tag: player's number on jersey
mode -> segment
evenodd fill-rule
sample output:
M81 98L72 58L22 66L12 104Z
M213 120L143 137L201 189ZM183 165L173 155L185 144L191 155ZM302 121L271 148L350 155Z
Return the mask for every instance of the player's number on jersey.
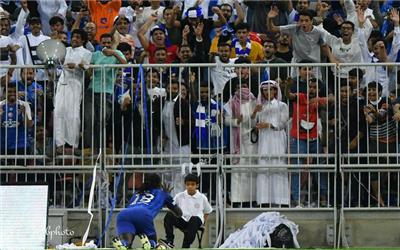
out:
M136 198L135 199L131 204L131 205L140 204L147 204L151 202L154 198L154 195L150 193L147 193L142 196L138 194L136 194Z

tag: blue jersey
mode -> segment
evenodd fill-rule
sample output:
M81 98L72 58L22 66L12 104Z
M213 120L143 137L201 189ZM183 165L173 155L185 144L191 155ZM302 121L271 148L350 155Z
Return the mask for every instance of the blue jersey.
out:
M29 141L26 135L26 131L27 129L24 125L24 118L25 114L22 113L19 108L21 104L20 102L12 104L7 103L3 102L0 108L2 108L3 112L1 119L0 140L0 151L3 152L10 149L21 148L29 147L30 145Z
M137 207L141 207L145 208L149 210L152 217L155 218L156 216L159 212L164 206L165 204L168 208L173 209L175 206L173 200L173 199L170 194L166 192L161 189L152 189L147 192L143 193L134 193L128 206L128 208Z

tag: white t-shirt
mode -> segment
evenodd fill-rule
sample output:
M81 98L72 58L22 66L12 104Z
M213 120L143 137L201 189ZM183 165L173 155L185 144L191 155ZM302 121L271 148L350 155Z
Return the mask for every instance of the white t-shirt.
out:
M214 87L214 94L222 94L224 88L226 83L231 79L235 78L237 76L235 72L235 67L233 67L236 58L230 58L228 63L222 63L218 55L217 57L216 55L215 59L217 66L212 68L211 67L210 74L211 80Z
M8 36L4 36L0 35L0 64L3 65L9 65L11 64L11 60L9 54L9 46L14 46L14 43L12 39ZM0 77L2 77L7 74L8 70L7 68L0 68Z
M37 56L36 51L36 47L42 42L46 40L50 39L50 37L40 34L39 36L33 36L31 33L26 36L21 36L19 39L19 46L21 47L23 60L24 65L33 65L33 61L32 57L36 57ZM41 81L46 80L46 78L44 70L38 70L36 74L36 79L37 81ZM30 53L30 49L28 45L26 37L28 37L31 49L32 47L33 49ZM37 59L35 60L36 64L40 64L43 63L39 60Z
M177 194L174 199L175 204L178 205L181 209L183 214L182 217L185 221L189 221L192 216L196 216L200 218L203 223L204 223L204 214L209 214L212 212L212 208L206 196L198 191L196 191L196 192L193 196L188 194L186 190L182 192Z

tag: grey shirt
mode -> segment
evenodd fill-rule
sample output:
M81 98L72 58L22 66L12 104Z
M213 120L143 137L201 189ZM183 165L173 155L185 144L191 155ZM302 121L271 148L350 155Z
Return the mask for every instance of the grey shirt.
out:
M293 52L293 56L292 63L298 63L302 60L311 60L316 63L320 62L321 59L320 46L325 44L323 37L324 36L323 32L319 30L314 27L310 32L305 32L300 29L297 24L292 24L290 25L280 26L280 31L284 34L289 34L292 38Z

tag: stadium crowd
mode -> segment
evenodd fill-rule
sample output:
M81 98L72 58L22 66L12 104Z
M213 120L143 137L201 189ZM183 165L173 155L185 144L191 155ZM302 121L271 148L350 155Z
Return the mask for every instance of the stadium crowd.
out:
M397 158L388 154L397 152L400 114L397 84L398 69L394 66L378 66L374 64L399 61L400 35L398 1L345 0L335 1L324 0L310 1L183 0L179 1L103 0L70 1L62 0L10 1L2 0L0 14L0 65L17 65L10 68L0 68L1 86L0 91L1 155L47 155L46 159L2 159L1 165L57 164L50 160L57 155L96 155L101 145L114 154L130 155L181 155L173 157L125 160L125 164L183 164L191 161L190 155L223 153L231 156L226 163L248 167L256 165L277 167L257 174L235 173L230 176L230 201L245 206L255 201L259 204L305 206L301 193L312 179L322 206L329 206L329 174L288 173L285 164L324 164L320 157L282 157L282 155L311 154L320 155L336 152L340 133L340 153L370 153L369 157L347 158L351 164L389 164L397 162ZM347 182L357 186L368 186L366 191L352 189L355 200L370 194L376 206L398 205L398 174L386 173L359 174ZM68 48L65 59L55 72L28 66L44 64L37 55L36 46L48 39L57 39ZM368 64L373 66L354 66L324 67L313 64L322 62ZM135 67L91 67L111 64L131 64ZM211 67L201 67L198 63L216 63ZM157 64L142 69L138 64ZM281 68L264 64L287 64ZM302 63L302 66L288 66L289 63ZM216 158L211 157L208 163L215 164ZM171 63L183 65L169 67ZM251 181L254 185L242 185ZM245 155L259 155L252 158ZM104 137L103 126L107 129Z

